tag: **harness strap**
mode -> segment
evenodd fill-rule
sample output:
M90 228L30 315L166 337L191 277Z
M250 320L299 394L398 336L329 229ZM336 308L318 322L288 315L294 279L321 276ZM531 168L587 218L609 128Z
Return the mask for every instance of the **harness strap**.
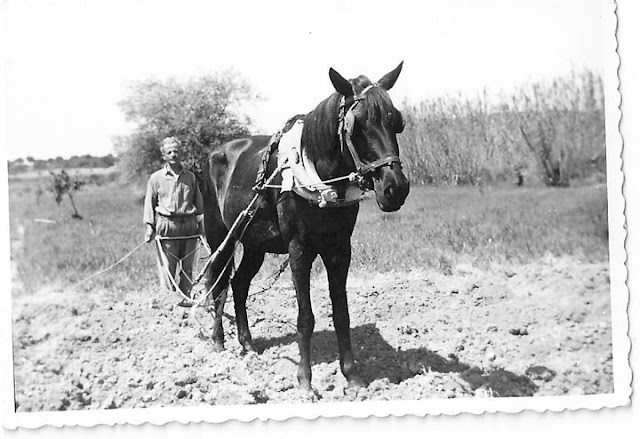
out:
M361 167L359 171L361 175L365 175L379 167L385 166L389 165L390 166L394 163L401 163L399 156L391 155L367 164L365 164Z
M355 117L352 110L358 105L359 101L365 99L365 94L378 84L371 84L363 89L359 94L356 94L354 89L353 102L347 110L346 105L347 98L342 95L340 104L338 133L343 155L345 155L345 144L354 162L356 170L361 179L369 173L380 167L389 165L390 166L394 163L401 163L399 156L391 155L387 156L366 164L362 161L351 138L355 121Z

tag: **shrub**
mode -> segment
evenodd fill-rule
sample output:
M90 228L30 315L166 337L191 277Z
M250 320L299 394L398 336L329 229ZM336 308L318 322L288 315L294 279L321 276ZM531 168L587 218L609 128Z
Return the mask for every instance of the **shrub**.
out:
M580 74L573 73L569 78L557 78L549 83L534 84L523 88L513 97L512 110L517 116L520 131L527 146L536 158L545 183L550 186L568 186L572 178L585 178L593 171L592 160L604 151L605 141L603 84L601 78L587 71Z
M58 206L59 207L64 195L67 195L71 203L74 212L71 216L76 219L82 219L82 216L78 212L72 195L83 187L86 183L84 180L78 177L72 177L63 169L58 173L51 171L50 172L53 179L52 184L52 190L55 195L55 200Z
M128 179L143 178L161 165L160 142L166 136L176 136L182 141L184 164L199 173L199 164L203 161L210 146L230 139L248 134L251 120L238 109L258 98L248 84L232 71L225 72L179 81L175 79L159 80L150 79L135 82L130 85L128 96L119 104L125 115L126 120L136 125L133 133L127 136L119 136L114 139L116 149L119 153L119 160L123 176Z

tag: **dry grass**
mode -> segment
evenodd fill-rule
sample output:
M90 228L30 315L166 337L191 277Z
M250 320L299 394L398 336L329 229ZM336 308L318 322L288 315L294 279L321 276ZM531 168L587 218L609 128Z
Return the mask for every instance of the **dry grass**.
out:
M399 212L388 214L379 212L373 201L363 204L353 241L354 266L358 269L381 271L396 270L402 271L417 268L434 268L446 273L456 264L465 263L486 267L493 263L523 263L548 255L572 255L582 259L602 261L608 257L607 208L605 187L584 187L568 188L563 190L540 187L519 188L505 186L480 189L472 187L414 187L405 205Z
M434 269L448 274L457 263L469 263L480 266L506 262L521 263L548 255L573 255L580 259L601 261L607 258L607 209L605 188L584 186L564 189L500 187L477 188L473 187L413 187L405 206L399 212L387 214L380 211L373 200L364 201L353 238L353 271L362 273L391 271L404 272L414 269ZM13 262L17 264L17 275L23 285L14 287L15 292L34 292L44 285L67 287L114 263L143 240L141 195L129 187L112 183L102 186L89 185L76 194L76 202L84 220L73 220L66 199L58 210L51 194L43 194L38 206L31 182L10 183L10 220ZM114 269L90 281L83 288L99 287L124 292L157 284L155 262L152 245L147 245ZM276 270L283 258L268 258L260 278ZM56 220L54 224L33 221L37 219ZM322 273L319 262L314 274Z

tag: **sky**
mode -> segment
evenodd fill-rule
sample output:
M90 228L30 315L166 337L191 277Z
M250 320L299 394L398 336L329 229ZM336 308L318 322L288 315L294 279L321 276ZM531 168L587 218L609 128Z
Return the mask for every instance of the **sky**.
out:
M252 0L198 1L3 0L0 4L0 76L5 98L0 103L1 140L7 159L30 156L42 158L88 154L99 155L114 153L111 137L131 132L117 103L125 97L128 82L149 78L185 78L232 68L245 78L262 97L262 101L246 109L254 121L254 132L273 134L292 115L309 111L334 91L327 75L330 66L348 78L364 74L375 81L404 60L404 69L390 95L396 104L445 95L477 96L484 88L495 95L529 82L543 80L584 68L603 73L603 13L611 10L608 0L450 0L446 1L388 0L256 1Z

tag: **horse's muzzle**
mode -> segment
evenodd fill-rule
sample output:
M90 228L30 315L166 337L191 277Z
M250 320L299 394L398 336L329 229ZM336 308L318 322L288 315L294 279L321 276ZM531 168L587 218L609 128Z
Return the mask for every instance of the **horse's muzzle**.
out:
M374 178L374 190L376 194L376 200L380 209L386 212L392 212L400 209L409 193L410 185L399 164L394 164L388 167L385 167L380 170L380 178Z

